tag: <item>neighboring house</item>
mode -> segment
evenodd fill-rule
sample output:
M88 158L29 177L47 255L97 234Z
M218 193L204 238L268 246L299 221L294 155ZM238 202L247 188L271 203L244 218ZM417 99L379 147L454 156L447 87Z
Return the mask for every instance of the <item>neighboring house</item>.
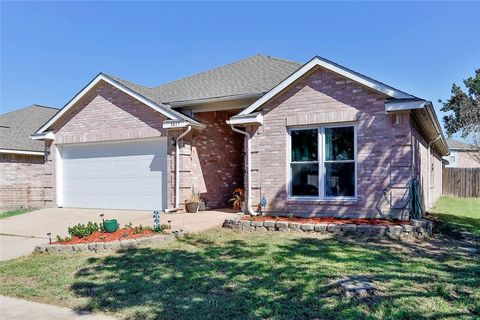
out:
M32 138L45 141L49 156L46 164L52 168L55 189L53 201L57 206L98 208L175 210L183 207L184 201L194 193L200 193L208 208L226 207L235 187L244 187L251 195L250 210L255 210L262 194L267 198L266 211L277 214L385 217L391 215L406 219L405 209L410 181L415 178L419 179L424 206L429 206L441 193L441 159L449 152L431 103L391 87L317 56L305 64L259 55L156 87L146 87L101 73L85 87L59 112L36 132Z
M480 153L475 146L458 141L451 139L447 139L447 143L449 148L450 154L446 157L443 158L450 163L445 167L460 168L480 168Z
M45 142L32 140L29 136L58 112L58 109L37 105L33 105L12 112L0 115L0 209L14 208L23 206L28 207L38 207L53 206L51 171L45 165Z

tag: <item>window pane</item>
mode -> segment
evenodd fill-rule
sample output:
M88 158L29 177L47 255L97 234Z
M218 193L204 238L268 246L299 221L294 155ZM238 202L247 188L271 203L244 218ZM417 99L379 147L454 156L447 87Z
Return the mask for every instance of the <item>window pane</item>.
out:
M355 180L355 163L326 163L325 166L326 170L325 177L325 195L332 197L338 196L351 197L355 196Z
M319 196L318 185L318 164L297 164L291 163L292 171L292 196Z
M325 128L325 160L354 160L354 127L341 127L339 128Z
M299 161L318 161L318 138L317 129L311 129L307 130L291 130L291 138L292 162Z

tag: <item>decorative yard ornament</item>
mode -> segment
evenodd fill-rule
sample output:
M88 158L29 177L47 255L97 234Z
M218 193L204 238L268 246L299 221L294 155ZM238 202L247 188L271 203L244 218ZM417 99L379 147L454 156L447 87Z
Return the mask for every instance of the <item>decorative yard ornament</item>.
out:
M160 212L158 211L153 211L153 226L154 230L159 230L160 228Z
M47 235L48 239L49 237L49 243L51 244L52 243L51 232L47 233Z
M264 212L267 204L267 200L264 192L263 194L260 202L262 209L261 211Z

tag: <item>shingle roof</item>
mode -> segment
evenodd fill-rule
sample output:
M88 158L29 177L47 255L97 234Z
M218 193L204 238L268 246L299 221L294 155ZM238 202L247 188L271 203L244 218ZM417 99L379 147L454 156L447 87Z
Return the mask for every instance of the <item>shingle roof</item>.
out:
M154 87L150 88L143 86L109 75L110 77L131 89L158 103L167 103L241 95L260 94L268 91L294 72L301 67L301 64L294 62L268 56L261 55L257 55L252 57L241 60L207 71L203 72L178 80Z
M7 149L23 151L44 151L44 142L30 139L30 135L34 134L38 128L42 126L46 122L55 114L59 111L58 109L39 105L33 105L15 111L0 115L0 149Z
M449 149L470 149L474 148L474 146L470 144L465 143L455 140L451 139L447 139L447 142Z

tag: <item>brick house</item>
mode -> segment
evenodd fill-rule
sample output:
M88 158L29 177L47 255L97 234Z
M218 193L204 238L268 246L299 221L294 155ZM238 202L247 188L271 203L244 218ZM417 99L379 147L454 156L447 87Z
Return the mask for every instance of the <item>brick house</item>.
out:
M447 143L449 148L450 154L444 159L449 162L445 167L456 168L480 168L480 153L476 147L472 145L451 139L447 139Z
M31 138L44 141L48 152L46 165L51 169L54 190L52 200L57 206L72 207L175 210L183 208L184 201L193 193L200 193L208 208L226 207L233 190L245 186L251 214L256 208L262 194L267 200L266 211L275 214L384 217L392 215L405 219L409 185L413 178L419 179L424 208L430 206L441 193L441 158L448 154L448 149L431 103L396 89L317 56L304 65L267 56L259 55L156 87L147 87L101 73L85 87L59 112L39 129Z
M0 115L0 210L21 207L48 207L53 205L51 170L45 166L45 144L41 141L30 140L30 135L52 117L59 109L37 105L33 105L15 111Z

